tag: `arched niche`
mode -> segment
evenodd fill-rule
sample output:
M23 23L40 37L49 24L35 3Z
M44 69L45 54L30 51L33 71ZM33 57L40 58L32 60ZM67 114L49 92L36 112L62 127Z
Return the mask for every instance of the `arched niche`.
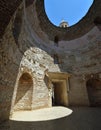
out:
M16 95L15 106L15 110L31 110L32 100L33 86L33 81L31 75L28 73L23 73L21 77L19 79L17 91Z
M90 106L100 106L101 108L101 81L98 77L98 79L90 78L92 79L89 79L86 83L88 93L89 103L90 101Z

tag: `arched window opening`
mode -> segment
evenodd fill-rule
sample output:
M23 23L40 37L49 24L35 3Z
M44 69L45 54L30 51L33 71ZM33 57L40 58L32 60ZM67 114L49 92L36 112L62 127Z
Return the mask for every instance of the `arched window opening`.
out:
M54 64L59 64L59 58L57 54L54 54Z
M59 47L58 46L58 40L59 42L58 36L55 36L54 40L55 46Z

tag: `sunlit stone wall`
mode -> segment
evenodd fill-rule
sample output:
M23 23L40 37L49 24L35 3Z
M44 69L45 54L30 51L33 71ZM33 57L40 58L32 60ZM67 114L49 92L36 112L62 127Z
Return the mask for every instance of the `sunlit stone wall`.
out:
M89 80L86 75L90 75L90 79L93 75L97 74L101 80L100 71L101 73L101 57L100 59L101 53L100 54L101 46L101 25L99 24L94 26L88 33L81 37L68 41L64 40L58 41L58 46L55 46L54 40L48 40L50 39L49 35L42 30L37 14L35 3L34 3L26 8L25 7L23 2L18 9L17 9L5 31L3 38L1 39L0 48L0 120L9 119L10 111L19 109L19 105L15 105L16 98L18 85L19 84L19 80L22 74L27 72L32 78L33 84L32 103L31 107L34 109L46 107L50 106L48 89L44 79L46 69L50 72L69 72L71 75L69 85L69 93L68 91L69 99L69 105L74 105L78 106L83 105L89 105L89 101L88 96L86 85L87 80ZM52 31L48 32L52 35ZM53 29L49 26L50 30ZM43 20L45 20L44 17L43 15ZM24 100L21 103L23 104ZM52 36L55 37L56 35Z

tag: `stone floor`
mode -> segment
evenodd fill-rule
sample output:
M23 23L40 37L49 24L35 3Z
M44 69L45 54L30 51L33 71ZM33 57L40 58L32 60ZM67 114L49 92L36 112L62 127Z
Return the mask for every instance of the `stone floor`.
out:
M68 115L67 116L52 120L51 119L46 121L45 120L43 121L28 121L30 122L26 121L10 121L2 122L0 125L0 130L18 130L19 127L19 130L101 130L101 108L94 108L96 107L89 108L91 107L87 108L82 107L78 108L74 107L76 108L72 107L74 108L69 108L73 111L72 114ZM13 127L10 126L14 125L13 126Z
M0 123L0 130L10 130L9 121L3 121L1 122Z
M37 121L48 121L58 119L69 116L71 114L72 114L73 111L72 110L65 107L57 106L59 107L55 107L47 108L39 109L31 111L20 111L14 112L14 113L10 119L10 120L15 121L26 121L30 122L28 121L34 121L32 122Z

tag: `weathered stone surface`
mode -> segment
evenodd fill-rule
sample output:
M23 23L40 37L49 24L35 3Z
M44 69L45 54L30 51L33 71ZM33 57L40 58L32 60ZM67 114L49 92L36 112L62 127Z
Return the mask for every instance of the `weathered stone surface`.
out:
M91 9L85 18L79 23L75 26L68 29L70 34L68 34L66 30L55 27L48 22L45 18L45 14L41 15L41 11L42 7L39 12L39 7L41 6L43 1L38 2L38 4L36 0L35 2L31 1L27 4L27 9L23 2L17 9L14 7L15 12L13 16L9 16L10 22L6 18L8 25L4 23L3 27L0 20L0 24L3 29L1 32L5 31L5 32L0 42L0 102L0 120L8 119L11 111L25 109L36 109L46 107L50 107L51 101L49 90L45 81L45 76L47 71L50 72L62 72L66 73L68 72L71 74L68 94L69 98L68 101L70 105L90 105L87 88L87 81L93 76L94 79L101 79L101 36L101 26L99 20L94 21L99 24L93 23L96 16L100 14L100 1L95 0L95 1ZM24 73L28 73L31 77L32 81L32 88L27 90L28 85L22 89L19 83L21 77ZM57 35L59 39L57 47L54 43L54 37ZM19 100L18 96L24 94ZM31 102L27 101L30 96ZM82 32L78 29L80 25ZM12 7L9 5L8 3L8 7ZM54 56L54 55L56 56L56 61ZM96 12L94 15L93 11ZM71 32L73 34L70 36ZM98 92L95 94L98 95ZM15 102L18 101L18 104ZM19 5L15 5L16 7ZM46 29L46 25L48 26ZM5 25L7 28L5 29Z

